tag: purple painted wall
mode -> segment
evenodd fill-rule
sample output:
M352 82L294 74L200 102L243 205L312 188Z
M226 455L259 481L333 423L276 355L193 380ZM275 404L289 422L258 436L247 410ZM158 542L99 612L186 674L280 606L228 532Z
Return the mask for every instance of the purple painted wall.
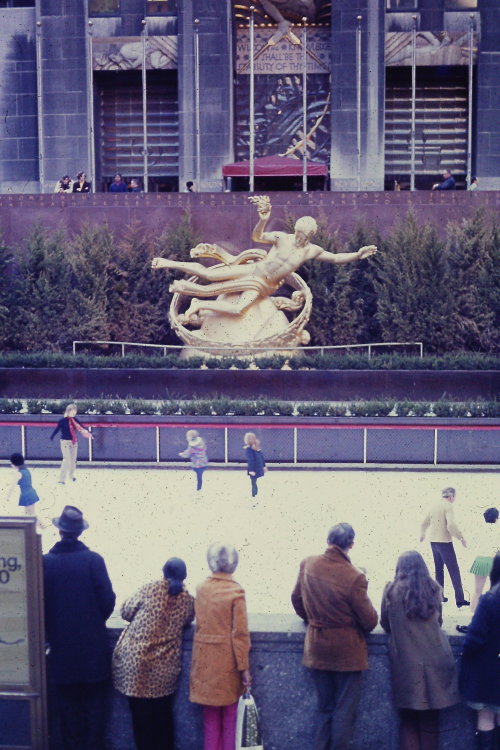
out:
M184 210L191 212L193 226L200 240L217 243L230 250L239 251L252 246L250 236L257 217L256 210L248 201L246 193L198 193L98 194L65 196L54 194L28 195L0 195L0 232L4 242L11 246L21 243L37 221L49 229L65 226L71 231L76 231L85 223L106 223L119 234L128 224L142 221L152 232L160 232L166 224L179 222ZM334 229L339 229L342 236L350 232L362 218L369 225L375 225L383 235L412 208L421 221L431 221L444 231L447 222L472 216L477 209L482 207L493 213L500 209L500 191L468 192L439 192L423 191L414 193L406 192L319 192L306 193L282 192L271 193L273 211L268 229L286 229L286 216L312 215L323 220Z

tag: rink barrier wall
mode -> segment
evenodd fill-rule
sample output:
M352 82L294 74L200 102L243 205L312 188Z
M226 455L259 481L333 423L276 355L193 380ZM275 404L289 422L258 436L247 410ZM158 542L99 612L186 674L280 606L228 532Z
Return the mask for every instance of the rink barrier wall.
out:
M259 709L265 750L312 750L316 721L316 694L309 670L302 666L303 643L305 627L295 615L250 615L251 642L250 667L253 679L253 693ZM356 750L399 750L396 712L392 700L388 656L388 636L379 629L368 637L369 661L370 669L363 674L362 695L354 733ZM185 634L183 646L183 666L174 709L177 743L177 750L198 750L202 745L202 724L200 707L189 702L189 674L194 628L190 627ZM463 704L442 711L439 750L470 750L474 745L474 713ZM108 736L108 750L135 750L127 699L114 690L111 697ZM458 663L464 636L451 636L450 640L454 657ZM109 629L110 647L114 646L122 630ZM50 750L61 750L60 745L53 742Z
M494 399L499 394L500 374L495 370L273 370L163 369L61 368L0 368L0 394L5 398L67 398L69 394L72 399L100 398L109 393L114 398L166 399L185 400L197 398L213 398L215 394L222 394L228 398L259 398L263 393L267 399L302 401L305 393L310 401L338 401L386 398L432 401L444 398L462 400Z
M271 464L291 466L313 464L393 464L448 465L452 464L495 465L500 461L500 424L498 420L483 418L364 418L214 417L84 416L79 418L93 433L93 440L79 440L79 461L91 463L126 462L134 464L151 463L167 466L180 465L179 452L185 449L187 429L199 429L203 434L212 466L220 466L243 463L243 440L245 432L253 431L261 438L267 462ZM0 459L7 459L13 451L21 451L28 461L60 461L59 439L49 440L60 416L50 415L17 415L0 416Z

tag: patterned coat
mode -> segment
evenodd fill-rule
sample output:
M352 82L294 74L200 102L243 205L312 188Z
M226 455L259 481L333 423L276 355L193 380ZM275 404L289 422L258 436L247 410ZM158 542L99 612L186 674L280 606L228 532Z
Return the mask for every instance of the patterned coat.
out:
M182 451L179 455L182 457L190 459L193 469L206 467L209 463L206 450L206 445L204 441L200 436L188 442L187 450Z
M248 668L250 644L244 591L230 574L220 572L213 574L197 588L195 605L196 621L196 630L193 642L193 653L190 680L190 701L209 706L228 706L237 701L243 692L243 687L240 672Z
M169 695L175 691L181 668L182 636L183 629L194 619L194 599L186 590L175 596L168 596L169 582L163 579L145 585L123 604L121 612L122 618L130 622L121 635L113 655L113 679L116 689L128 696L146 698L155 698Z

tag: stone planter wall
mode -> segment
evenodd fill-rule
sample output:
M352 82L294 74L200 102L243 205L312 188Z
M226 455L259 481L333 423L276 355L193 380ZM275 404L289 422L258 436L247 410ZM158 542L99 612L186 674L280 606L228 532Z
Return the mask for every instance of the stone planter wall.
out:
M222 394L229 398L259 398L293 400L336 401L360 399L389 398L418 400L459 399L494 399L500 388L500 375L498 371L424 370L238 370L162 369L20 368L0 368L0 396L11 398L70 398L80 399L101 397L155 399L177 399L208 398Z

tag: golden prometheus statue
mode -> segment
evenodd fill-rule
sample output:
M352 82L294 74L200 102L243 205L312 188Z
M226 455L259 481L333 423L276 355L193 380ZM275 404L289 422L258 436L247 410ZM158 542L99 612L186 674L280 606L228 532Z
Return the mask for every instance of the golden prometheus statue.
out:
M272 211L269 196L250 196L249 200L256 205L259 219L252 233L252 241L272 246L267 250L251 248L235 256L214 244L200 242L190 253L192 258L212 258L221 262L209 268L198 262L186 262L157 257L152 260L152 269L167 268L176 269L190 276L188 280L175 280L169 288L174 294L170 309L171 325L181 339L191 350L189 354L227 354L228 347L238 354L255 355L261 348L264 354L269 354L269 349L276 351L292 350L308 343L311 338L305 328L311 314L312 296L310 289L296 271L305 262L313 259L325 262L343 264L366 258L377 252L375 245L366 246L353 253L331 253L312 243L311 239L317 230L315 218L305 216L297 220L293 234L277 231L264 231ZM292 290L290 296L275 296L282 286ZM185 297L192 297L191 302L186 310L181 312ZM293 315L290 321L285 314L285 310Z

